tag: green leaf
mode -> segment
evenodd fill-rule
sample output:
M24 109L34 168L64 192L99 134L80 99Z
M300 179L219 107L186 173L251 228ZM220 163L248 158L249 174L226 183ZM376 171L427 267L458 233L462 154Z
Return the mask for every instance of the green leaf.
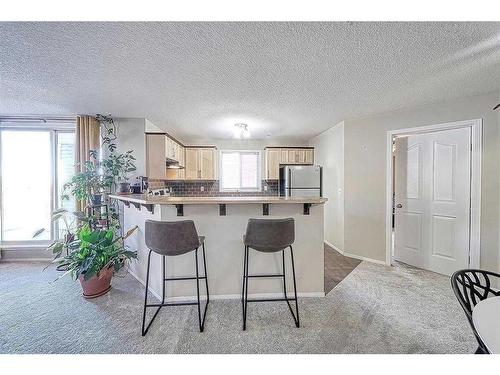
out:
M38 237L41 234L47 230L45 228L41 228L34 232L33 237L34 238Z

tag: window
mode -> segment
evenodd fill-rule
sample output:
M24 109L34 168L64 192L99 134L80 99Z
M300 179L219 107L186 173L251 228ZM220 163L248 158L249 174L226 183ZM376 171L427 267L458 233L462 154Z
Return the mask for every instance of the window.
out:
M28 126L23 124L7 127L3 125L0 129L0 240L3 245L32 244L45 242L55 238L57 229L50 219L52 210L62 207L74 210L74 202L61 202L60 198L63 185L73 175L74 157L74 129L62 130L34 124ZM33 233L42 228L47 229L39 236L33 239Z
M261 191L261 156L260 151L236 151L222 150L220 153L220 192L234 191L251 192Z

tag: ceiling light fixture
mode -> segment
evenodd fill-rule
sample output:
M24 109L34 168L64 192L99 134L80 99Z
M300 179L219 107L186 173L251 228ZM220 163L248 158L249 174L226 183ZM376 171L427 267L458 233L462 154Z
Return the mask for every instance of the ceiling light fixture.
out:
M234 137L238 139L244 138L248 138L250 137L250 133L248 129L248 125L243 123L236 123L238 124L234 124Z

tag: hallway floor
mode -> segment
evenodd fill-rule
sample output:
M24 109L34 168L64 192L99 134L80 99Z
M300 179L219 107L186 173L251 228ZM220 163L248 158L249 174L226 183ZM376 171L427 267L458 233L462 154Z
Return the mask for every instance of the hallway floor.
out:
M324 289L326 295L362 262L360 260L344 256L325 244L324 247Z

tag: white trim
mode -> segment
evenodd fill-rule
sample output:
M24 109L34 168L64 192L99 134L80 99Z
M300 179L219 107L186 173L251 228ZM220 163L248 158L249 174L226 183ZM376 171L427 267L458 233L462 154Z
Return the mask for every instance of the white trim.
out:
M344 256L356 259L363 261L365 261L376 264L382 265L386 265L385 261L361 256L351 253L345 252L343 254Z
M1 145L3 131L30 132L48 132L50 139L50 182L51 186L50 190L50 212L52 212L58 207L57 175L58 171L58 155L57 150L59 133L75 134L75 123L67 124L55 124L51 122L41 123L40 127L34 127L33 124L25 124L21 123L16 125L2 124L0 120L0 143ZM2 209L2 203L4 199L2 189L3 184L1 171L2 161L0 151L0 249L6 250L11 249L23 249L32 247L35 248L41 246L47 247L56 237L56 231L58 223L50 221L50 229L46 231L50 232L50 240L20 240L2 241L2 226L5 221L4 212Z
M385 265L385 262L381 260L378 260L361 256L343 251L338 248L332 244L325 240L324 241L324 242L327 246L331 248L340 254L344 256L364 261L371 262L371 263Z
M482 152L482 120L479 118L477 125L471 127L471 143L472 147L471 156L471 188L470 197L471 201L470 222L470 251L469 249L470 259L469 266L472 268L480 268L480 246L481 234L480 229L481 219L481 202Z
M36 242L31 244L27 243L18 242L18 243L14 242L10 243L0 243L0 250L4 251L27 250L44 250L44 251L50 246L51 242L52 241L45 241L44 239L43 243Z
M4 247L0 248L0 253L1 255L0 262L19 261L39 262L41 261L49 263L52 261L53 257L51 253L46 251L46 246L42 247L21 247L17 246L6 249Z
M256 293L254 294L249 294L249 297L254 298L278 298L283 297L283 293ZM236 294L214 295L210 294L210 298L215 300L236 299L241 299L241 294ZM316 298L325 296L325 292L297 292L298 297L306 297L304 298L316 297ZM186 296L168 297L169 301L177 301L192 300L198 297L194 295L192 296ZM128 267L127 268L128 273L136 279L141 285L145 287L145 281L141 279ZM149 287L149 292L153 295L158 299L161 300L161 296ZM200 299L204 300L206 297L200 294Z
M469 268L480 268L480 229L481 207L481 173L482 151L482 119L473 119L471 120L454 122L410 128L391 130L387 132L386 155L386 256L385 265L391 265L392 261L392 198L393 194L392 183L392 172L393 166L392 149L393 137L397 135L404 135L417 134L469 127L471 130L471 144L472 148L471 157L471 210L469 260Z
M329 242L325 240L324 241L324 242L327 246L331 248L337 252L342 255L344 255L344 251L339 249L339 248Z

